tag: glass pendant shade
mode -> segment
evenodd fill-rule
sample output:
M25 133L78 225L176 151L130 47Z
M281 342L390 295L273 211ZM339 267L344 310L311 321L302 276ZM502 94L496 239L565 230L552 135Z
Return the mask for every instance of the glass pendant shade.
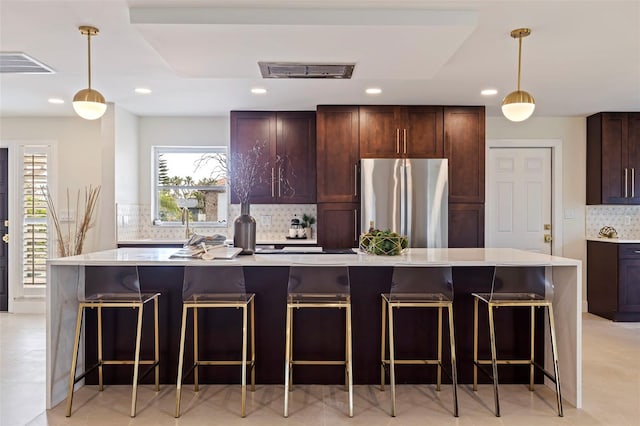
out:
M89 120L94 120L103 116L107 108L104 97L97 91L92 89L83 89L76 93L73 99L73 107L75 111L81 118Z
M535 102L533 96L525 91L518 90L513 92L512 92L505 97L502 103L502 111L504 116L509 120L515 122L520 122L529 118L533 113L535 109Z

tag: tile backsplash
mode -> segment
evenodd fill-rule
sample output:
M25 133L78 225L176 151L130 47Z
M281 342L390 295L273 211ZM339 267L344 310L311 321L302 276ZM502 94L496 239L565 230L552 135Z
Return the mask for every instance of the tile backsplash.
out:
M605 226L611 226L616 229L620 239L636 240L640 240L640 206L622 206L600 205L589 205L586 209L586 238L597 237L600 229Z
M152 225L151 210L150 205L130 204L117 204L117 241L127 241L143 239L165 239L170 240L183 239L185 235L185 229L184 225L172 226L167 225L157 226ZM251 215L255 218L257 225L256 239L264 240L284 239L288 234L290 222L295 215L300 219L304 213L317 218L317 206L313 204L282 204L278 205L254 204L251 208ZM229 205L228 213L229 217L228 227L199 227L194 223L190 223L190 229L194 232L205 235L222 234L232 239L233 233L233 220L239 215L240 205Z

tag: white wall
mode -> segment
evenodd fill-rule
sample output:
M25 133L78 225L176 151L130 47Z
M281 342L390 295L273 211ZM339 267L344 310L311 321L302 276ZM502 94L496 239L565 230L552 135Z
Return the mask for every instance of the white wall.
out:
M137 116L121 108L116 106L115 113L115 202L126 204L137 204L139 191L138 187L139 181L139 151L138 134L139 130L138 126L139 120Z
M151 194L151 180L152 176L151 163L152 154L151 150L152 146L229 146L230 128L228 117L139 117L139 189L138 198L140 204L150 204Z
M486 117L486 139L558 139L562 141L563 156L562 175L563 187L563 208L565 212L570 208L576 211L576 219L563 219L562 229L563 244L561 256L583 260L583 300L586 300L586 253L585 230L586 186L586 119L579 117L553 118L535 117L520 123L513 123L502 117Z

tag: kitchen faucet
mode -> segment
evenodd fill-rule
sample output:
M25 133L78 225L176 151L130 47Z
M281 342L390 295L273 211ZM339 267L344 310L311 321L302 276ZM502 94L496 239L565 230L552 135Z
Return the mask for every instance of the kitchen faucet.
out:
M189 225L189 212L188 208L184 207L182 209L182 222L183 226L186 222L185 234L185 238L189 239L191 234L190 228Z

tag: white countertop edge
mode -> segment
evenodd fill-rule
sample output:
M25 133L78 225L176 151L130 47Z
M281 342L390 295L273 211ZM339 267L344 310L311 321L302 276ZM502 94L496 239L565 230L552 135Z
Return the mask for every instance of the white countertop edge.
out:
M622 243L627 244L627 243L631 244L636 243L636 244L640 244L640 240L618 239L620 238L607 238L593 237L589 237L585 239L588 241L593 241L611 243L616 243L620 244Z
M434 266L438 265L469 266L580 266L582 261L573 259L528 252L515 249L459 249L409 249L406 253L399 256L376 256L364 254L261 254L250 256L238 256L230 260L170 259L176 248L121 248L63 258L50 259L46 262L51 266L66 265L100 266L117 265L162 266L209 265L268 266L313 265L374 266Z
M134 240L121 240L117 242L117 244L136 245L150 245L173 244L183 244L187 241L184 239L138 239ZM256 245L313 245L317 244L317 239L286 239L273 239L257 240ZM225 243L231 244L234 240L225 240Z

